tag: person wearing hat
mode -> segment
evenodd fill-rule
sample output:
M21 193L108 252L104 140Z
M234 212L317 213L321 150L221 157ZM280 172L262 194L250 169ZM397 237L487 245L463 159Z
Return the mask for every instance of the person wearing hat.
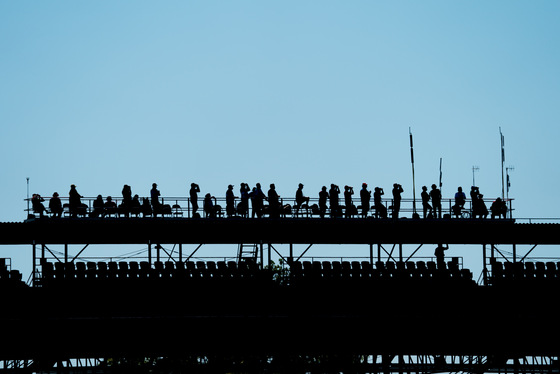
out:
M152 188L150 192L152 209L153 209L153 218L157 217L158 212L161 212L161 205L159 201L160 192L157 188L157 184L153 182L152 187Z
M200 191L199 185L195 183L191 183L191 187L189 191L190 198L190 202L192 207L193 216L196 214L199 207L198 202L198 194Z
M295 205L296 217L300 209L304 203L308 205L309 204L309 200L310 198L303 195L303 190L302 192L304 185L301 183L299 183L295 198Z
M73 183L70 188L69 195L69 208L71 217L76 217L78 213L78 209L80 208L81 204L81 199L82 197L77 191L76 187Z
M233 185L229 184L226 193L226 213L228 217L230 217L234 216L235 212L235 198L233 190Z
M372 192L367 190L367 185L368 184L364 183L362 184L362 188L360 191L360 196L362 211L362 217L366 218L370 208L371 193Z
M62 214L63 209L61 201L57 192L54 192L53 195L49 201L49 209L53 217L60 218Z

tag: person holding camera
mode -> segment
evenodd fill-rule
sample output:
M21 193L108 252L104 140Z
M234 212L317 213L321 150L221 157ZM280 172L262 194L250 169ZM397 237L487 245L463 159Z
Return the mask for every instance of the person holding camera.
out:
M191 205L192 205L193 217L196 213L199 208L198 201L198 194L200 191L199 185L195 183L191 183L191 187L189 192Z
M400 209L401 201L401 194L403 191L402 185L395 183L393 186L392 194L393 194L392 216L394 219L398 219Z
M353 187L347 185L346 184L344 193L345 205L345 217L348 218L353 214L354 204L353 206L352 195L354 194Z
M367 217L370 207L371 193L372 192L367 190L367 185L368 184L364 183L362 184L362 188L360 191L360 198L361 202L362 214L363 218Z
M336 184L331 184L331 188L329 191L330 201L330 205L331 217L335 217L339 215L339 195L340 191L339 186L335 185Z
M374 192L374 207L376 211L375 214L376 218L387 218L387 209L382 203L382 201L381 196L385 194L383 188L377 187L375 187Z

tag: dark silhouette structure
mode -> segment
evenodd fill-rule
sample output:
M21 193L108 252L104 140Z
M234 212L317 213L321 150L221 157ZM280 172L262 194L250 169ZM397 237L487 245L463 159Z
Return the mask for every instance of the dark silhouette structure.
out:
M32 284L22 282L22 275L0 262L0 292L6 302L0 311L4 337L0 342L0 371L45 372L124 372L128 369L155 373L182 372L342 372L346 373L527 372L557 372L560 343L550 337L559 333L555 295L560 289L560 267L556 260L539 263L518 252L522 246L559 245L558 224L517 223L512 219L389 219L362 218L324 219L297 216L278 219L224 218L190 219L165 214L161 220L132 216L128 218L31 219L16 223L0 223L0 245L31 246L33 261ZM453 245L471 244L482 247L483 267L481 281L455 257L447 259L436 252L428 258L405 254L406 246L414 248L439 244ZM352 244L364 249L363 259L319 259L303 256L315 244ZM143 258L93 259L82 253L97 245L141 245L148 248ZM200 260L196 251L205 244L240 246L255 249L247 257ZM327 212L327 187L319 203ZM282 264L272 264L271 253L278 253ZM30 344L30 336L40 337L43 344ZM487 311L516 310L496 316ZM213 207L218 206L216 198L208 194Z
M401 195L404 191L401 185L396 183L395 183L392 190L393 198L392 212L392 216L395 220L399 218L400 207L402 198Z

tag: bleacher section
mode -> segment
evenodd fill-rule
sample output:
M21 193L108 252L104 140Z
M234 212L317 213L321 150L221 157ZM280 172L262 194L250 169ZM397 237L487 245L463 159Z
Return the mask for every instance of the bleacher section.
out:
M554 287L560 285L560 263L551 261L543 262L539 261L535 262L502 262L492 258L490 261L491 268L490 281L491 286L504 287L533 287L536 289L540 289L544 287Z
M164 262L156 261L151 265L148 261L110 262L71 262L67 263L42 261L41 287L69 285L77 285L81 287L96 286L103 284L117 286L122 285L131 286L142 283L151 286L189 284L209 284L218 282L234 284L239 281L250 282L270 282L274 279L283 284L300 286L320 283L326 285L346 285L348 281L356 285L395 285L412 283L422 285L452 282L457 285L474 285L472 273L467 269L460 269L457 263L452 261L443 269L438 269L433 261L403 262L379 262L372 264L368 261L297 261L289 262L289 271L276 274L267 269L263 270L256 264L250 261L238 263L234 261L194 261L180 262L168 261Z

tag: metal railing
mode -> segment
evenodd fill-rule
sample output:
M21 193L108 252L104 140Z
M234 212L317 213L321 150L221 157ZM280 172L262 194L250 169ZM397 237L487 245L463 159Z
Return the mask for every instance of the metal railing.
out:
M255 209L255 204L250 200L244 204L239 197L235 198L232 207L228 209L225 197L211 197L211 208L206 205L203 198L198 198L195 205L190 197L162 197L158 199L158 204L154 206L149 198L140 198L136 206L125 205L122 198L112 198L112 206L97 208L94 203L97 198L91 197L82 197L80 205L72 208L67 197L61 197L62 209L59 217L64 218L75 216L80 218L89 217L101 218L110 217L114 218L127 217L159 217L188 218L225 217L234 216L248 218L265 217L270 216L270 206L264 199L261 212ZM395 218L394 203L393 199L383 199L377 207L372 201L366 212L362 209L359 199L355 199L349 209L345 205L342 198L335 207L328 201L322 210L318 198L309 198L306 203L298 207L295 198L280 198L278 210L279 217L308 218L329 217L352 218L366 217L383 218ZM454 198L443 198L441 202L441 212L435 214L430 203L430 209L425 211L422 202L409 198L402 198L397 218L440 218L444 217L465 219L474 218L474 214L472 200L467 199L462 209L454 210L455 202ZM24 199L30 207L25 210L29 218L37 218L41 216L40 209L34 208L31 199ZM51 217L56 216L49 207L49 197L40 203L45 207L42 216ZM512 218L513 209L512 205L513 199L504 200L507 210L506 217L502 216L497 218ZM486 201L485 205L487 210L486 218L492 218L491 201Z

